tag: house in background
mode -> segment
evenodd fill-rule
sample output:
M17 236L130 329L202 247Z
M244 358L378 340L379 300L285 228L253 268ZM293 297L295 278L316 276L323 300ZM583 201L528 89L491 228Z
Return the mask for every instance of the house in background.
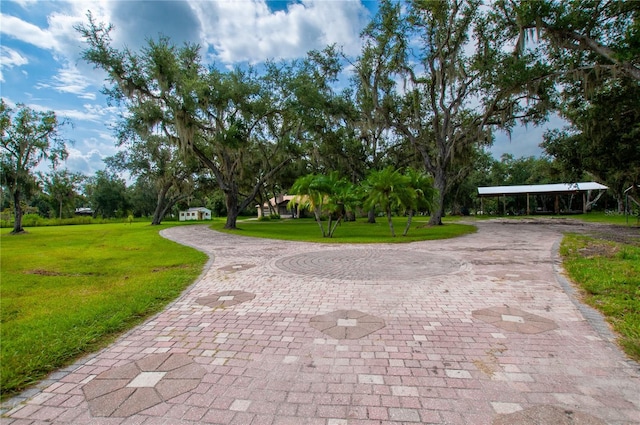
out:
M291 201L297 198L302 200L306 200L306 196L301 196L281 194L271 198L268 201L261 205L256 205L258 218L270 216L273 212L278 214L282 218L294 218L303 216L304 212L296 202L293 208L289 205Z
M211 210L204 207L195 207L193 208L189 208L188 210L179 212L179 221L200 220L211 220Z

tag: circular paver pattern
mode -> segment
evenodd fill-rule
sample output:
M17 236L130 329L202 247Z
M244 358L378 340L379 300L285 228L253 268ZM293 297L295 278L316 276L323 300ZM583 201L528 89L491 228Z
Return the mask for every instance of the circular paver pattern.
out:
M513 413L500 415L493 421L492 425L547 425L551 424L556 425L605 425L606 423L600 419L584 413L566 409L562 409L554 406L545 405L537 406Z
M471 313L473 317L505 330L527 334L535 334L540 333L558 328L558 325L554 321L516 308L499 306L480 310L476 310Z
M194 362L191 357L183 354L158 354L149 356L135 362L122 366L110 369L97 376L83 387L83 391L92 415L104 417L125 417L130 416L194 389L199 385L206 371Z
M326 314L312 317L310 320L310 326L335 339L358 339L370 334L384 327L385 323L383 319L355 310L339 310Z
M275 264L281 270L297 274L361 281L412 280L426 276L434 276L452 273L458 271L462 266L461 262L445 256L413 251L376 249L346 249L331 251L318 251L294 255L279 259Z
M220 292L207 296L199 298L195 301L199 304L214 308L223 308L232 306L251 300L255 298L255 294L243 291L235 290L231 290Z

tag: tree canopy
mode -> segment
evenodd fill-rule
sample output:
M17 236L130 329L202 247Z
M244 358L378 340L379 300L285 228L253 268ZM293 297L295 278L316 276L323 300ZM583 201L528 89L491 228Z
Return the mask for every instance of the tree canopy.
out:
M0 102L0 125L1 145L2 149L0 153L0 176L3 187L7 188L11 195L14 209L14 224L12 234L23 233L22 220L23 211L21 203L37 188L35 169L42 161L47 160L53 165L66 158L67 154L65 142L58 132L60 127L64 123L59 121L53 111L43 112L37 112L22 104L17 104L17 113L2 100Z
M258 202L288 191L306 196L317 216L333 219L323 234L332 235L336 224L343 220L353 203L368 207L371 220L378 207L386 214L405 213L411 218L416 210L428 210L431 224L441 224L445 211L460 212L474 204L474 187L489 179L504 185L536 175L552 180L562 174L576 179L586 172L614 188L618 195L629 185L638 185L637 136L638 131L639 3L613 0L535 1L498 0L489 9L479 0L406 1L383 0L370 23L362 33L362 49L356 57L346 57L336 45L309 52L304 59L225 68L207 62L196 44L178 44L161 35L137 51L113 46L110 25L95 22L90 14L87 23L76 27L87 43L82 58L108 73L104 92L124 110L117 135L122 152L106 160L109 169L96 174L86 186L88 198L100 214L149 214L157 225L169 211L195 199L213 205L220 214L227 214L226 228L235 228L238 215ZM542 124L553 110L570 123L568 128L546 134L544 146L551 159L506 158L490 161L485 153L497 130L509 132L519 123ZM3 166L3 187L20 187L19 196L23 203L31 192L39 190L34 175ZM397 191L362 204L366 196L354 197L354 186L369 187L368 197L385 192L371 182L376 179L392 181ZM53 173L45 178L47 192L55 192L57 216L66 202L61 174ZM120 205L113 207L94 195L111 186ZM15 126L3 101L3 143L6 130ZM129 190L116 173L126 172L137 181ZM65 152L54 147L41 157L62 158ZM544 163L554 168L547 173L529 170Z

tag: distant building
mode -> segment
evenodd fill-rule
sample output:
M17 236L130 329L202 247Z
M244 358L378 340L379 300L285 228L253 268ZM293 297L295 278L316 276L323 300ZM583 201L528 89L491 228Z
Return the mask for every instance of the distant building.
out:
M91 208L85 207L75 208L75 215L88 216L92 216L94 212Z
M261 205L256 205L258 218L270 216L273 213L277 214L282 218L293 218L300 217L304 212L304 208L301 208L300 203L305 203L307 199L307 195L292 195L280 194L275 197L270 198L268 201Z
M478 187L478 195L481 201L481 206L480 210L484 213L484 198L495 197L498 201L503 198L503 213L507 215L507 196L513 197L518 196L526 196L526 209L522 211L528 215L534 211L540 214L585 213L590 210L591 206L596 202L608 187L596 182L580 182L576 183L569 183L525 185ZM582 208L578 210L570 206L574 196L579 199L578 195L582 195ZM570 196L567 209L561 210L560 203L560 196ZM531 209L530 197L540 201L540 205L536 206L535 210ZM591 199L592 192L597 192L595 199ZM543 197L549 198L550 202L544 202Z
M193 208L189 208L188 210L179 212L179 221L200 220L211 220L211 210L204 207L195 207Z

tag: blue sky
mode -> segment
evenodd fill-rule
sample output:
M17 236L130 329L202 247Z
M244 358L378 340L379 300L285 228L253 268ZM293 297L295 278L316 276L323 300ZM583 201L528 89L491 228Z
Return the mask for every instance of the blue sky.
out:
M85 22L88 10L99 22L112 23L115 28L112 34L115 45L138 49L149 39L164 34L180 45L183 41L195 42L202 46L205 59L221 67L247 63L260 63L268 59L289 59L303 57L309 49L320 49L331 43L339 44L347 54L357 55L360 47L359 34L378 6L374 0L309 0L293 1L235 0L163 1L125 0L44 1L31 0L0 1L0 71L1 97L10 104L23 103L36 110L54 110L59 117L66 118L73 125L64 127L63 135L74 142L69 148L70 155L65 165L71 170L90 175L105 167L102 159L117 152L111 128L117 119L117 109L109 105L100 91L104 83L104 74L79 58L84 45L74 26ZM510 153L517 157L539 155L543 128L515 128L510 140L505 134L498 134L491 151L497 159L503 153ZM558 120L553 120L550 125L559 125Z

